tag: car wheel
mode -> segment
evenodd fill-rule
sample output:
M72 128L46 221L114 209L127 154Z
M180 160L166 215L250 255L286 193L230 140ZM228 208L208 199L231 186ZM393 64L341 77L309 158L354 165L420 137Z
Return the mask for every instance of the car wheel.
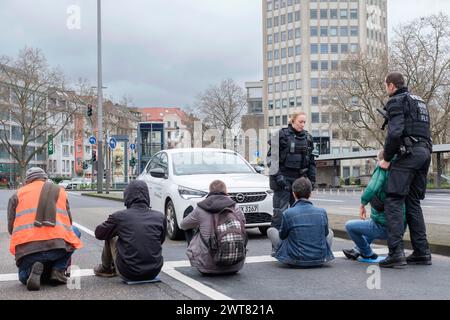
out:
M258 227L258 228L260 232L263 236L267 236L267 230L270 228L267 226L263 226L265 227Z
M170 199L167 203L165 210L166 221L167 225L167 234L170 240L182 240L184 235L183 231L179 229L174 206L172 201Z

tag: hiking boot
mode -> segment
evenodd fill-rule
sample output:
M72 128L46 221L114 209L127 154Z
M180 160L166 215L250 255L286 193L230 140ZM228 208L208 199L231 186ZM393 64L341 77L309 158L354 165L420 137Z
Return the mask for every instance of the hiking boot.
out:
M379 262L379 266L385 268L403 267L407 265L407 261L405 255L403 254L398 254L396 255L389 255L383 260Z
M32 267L29 277L27 281L27 289L30 291L36 291L40 290L41 278L41 276L44 270L44 265L40 262L35 262Z
M110 268L106 268L101 264L94 268L94 273L96 276L109 278L111 277L115 277L117 274L115 270L115 268L111 267Z
M432 265L432 259L430 254L420 256L413 253L406 258L407 262L407 264L412 265Z
M66 284L67 282L67 278L65 275L65 270L62 270L52 269L50 277L50 283L53 285Z

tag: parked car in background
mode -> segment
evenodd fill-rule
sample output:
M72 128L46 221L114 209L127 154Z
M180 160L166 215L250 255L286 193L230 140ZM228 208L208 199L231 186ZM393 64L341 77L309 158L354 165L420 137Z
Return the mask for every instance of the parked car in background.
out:
M262 174L258 174L254 168L239 154L231 150L215 149L174 149L161 151L153 156L147 164L143 172L137 179L147 182L149 190L152 209L165 213L169 239L181 239L184 234L178 226L182 219L196 207L197 203L205 199L208 193L210 183L215 180L222 180L227 186L229 196L236 201L246 217L246 227L258 227L262 234L266 234L271 222L273 212L272 201L273 192L270 190L268 177Z
M70 190L80 189L85 186L89 185L91 182L91 180L84 178L73 178L72 181L71 179L65 188L65 189Z
M72 182L69 180L63 180L61 181L57 184L65 189L67 188L67 186Z

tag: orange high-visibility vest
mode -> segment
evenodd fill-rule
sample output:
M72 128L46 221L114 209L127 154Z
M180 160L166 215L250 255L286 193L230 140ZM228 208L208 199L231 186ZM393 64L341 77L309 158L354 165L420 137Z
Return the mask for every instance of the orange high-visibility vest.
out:
M40 194L44 185L44 181L36 181L19 189L17 193L18 201L10 245L10 252L15 256L16 246L35 241L40 241L56 239L62 239L77 249L81 248L83 244L73 231L66 204L67 196L63 189L59 192L59 196L56 205L56 226L47 226L37 227L33 224L36 218L37 208L39 201Z

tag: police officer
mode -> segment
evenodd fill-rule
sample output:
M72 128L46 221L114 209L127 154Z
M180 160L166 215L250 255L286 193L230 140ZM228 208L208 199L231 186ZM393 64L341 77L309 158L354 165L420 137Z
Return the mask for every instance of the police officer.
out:
M306 122L306 114L302 112L297 112L292 115L288 127L280 130L269 142L270 148L268 154L268 163L270 166L270 187L274 191L273 200L273 216L271 226L280 230L282 214L294 201L293 195L291 189L292 183L297 179L301 177L308 177L314 187L316 179L316 167L313 152L314 148L312 136L304 129Z
M387 258L379 263L380 267L390 268L410 264L416 264L431 265L431 256L428 244L424 219L420 203L425 197L428 170L430 165L432 147L430 135L430 122L429 113L426 105L420 97L412 95L408 92L403 75L399 73L390 73L386 78L386 89L390 98L385 108L388 119L388 131L384 148L384 160L380 162L380 167L389 171L389 178L386 188L385 211L387 223L389 254ZM411 238L413 253L405 259L403 244L404 226L402 220L402 213L403 205L406 205L406 216ZM390 162L397 154L397 159L391 163Z

